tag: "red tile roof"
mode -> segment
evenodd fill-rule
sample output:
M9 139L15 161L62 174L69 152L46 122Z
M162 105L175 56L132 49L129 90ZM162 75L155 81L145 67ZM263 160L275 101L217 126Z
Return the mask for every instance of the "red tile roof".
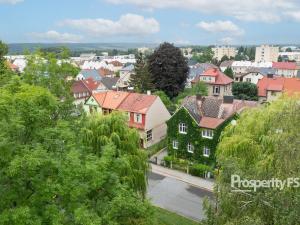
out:
M284 92L288 94L288 95L292 95L296 93L300 93L300 78L285 78L284 87Z
M130 93L127 97L125 101L122 102L118 109L129 112L135 112L143 114L147 113L147 112L150 107L154 102L158 96L150 95L135 93Z
M116 60L112 61L108 64L111 64L116 67L121 67L124 65L122 63Z
M87 92L92 93L92 91L96 90L100 84L100 82L98 81L94 81L93 78L89 78L85 80L79 80L74 82L71 88L72 93L80 93Z
M226 120L217 118L206 117L202 117L200 121L200 122L199 126L205 128L214 129L218 127L220 125Z
M220 71L219 69L215 68L209 68L203 73L199 76L196 77L192 82L192 83L196 83L199 82L201 76L208 76L215 77L215 82L210 82L208 83L219 85L226 85L232 83L233 81L232 79Z
M85 80L82 80L82 81L89 90L89 91L93 92L92 91L96 90L101 83L100 81L96 81L92 78L91 77Z
M273 62L273 63L272 67L276 69L292 70L296 70L297 68L297 64L294 62Z
M279 91L289 93L287 94L291 95L298 92L300 93L300 79L298 78L289 78L279 77L269 78L265 77L260 80L259 81L257 85L258 89L258 96L265 97L267 96L267 90L274 91Z
M262 97L266 97L267 95L267 90L271 90L274 89L274 91L283 91L284 78L280 77L276 77L272 78L263 77L263 78L259 80L257 84L258 92L258 96Z
M129 94L128 92L109 91L105 92L99 93L94 93L93 96L102 108L109 109L118 109L119 105L124 101Z
M104 68L100 68L98 71L100 75L100 76L104 77L109 76L114 74L114 72L109 70L109 69Z
M95 93L94 92L93 96L100 106L107 109L116 109L122 111L130 112L134 112L144 114L146 114L148 110L154 102L158 96L142 94L125 92L119 91L105 91L107 92Z

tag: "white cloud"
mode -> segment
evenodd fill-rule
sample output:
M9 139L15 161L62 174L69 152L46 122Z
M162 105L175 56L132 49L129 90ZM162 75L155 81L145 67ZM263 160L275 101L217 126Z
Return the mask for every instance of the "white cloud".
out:
M22 0L0 0L0 4L13 4L13 5L24 1Z
M284 14L296 21L300 22L300 11L288 11L290 12L287 12Z
M95 19L69 19L65 20L60 23L61 26L65 26L79 30L79 31L88 33L90 35L97 37L102 37L122 35L125 36L140 36L152 34L159 32L160 28L158 21L153 18L145 18L142 16L134 14L125 14L127 15L122 15L118 21L114 21L106 19L101 18Z
M244 33L244 30L238 27L237 25L232 22L228 20L224 21L220 20L216 20L218 21L211 22L207 22L203 21L199 22L196 26L206 31L213 33L229 33L232 35L236 35L236 36L245 34Z
M231 0L150 0L105 0L108 2L114 4L132 4L144 8L152 9L175 8L192 10L210 14L219 13L223 15L231 16L240 20L249 21L260 21L270 23L279 22L283 17L285 12L287 11L300 9L300 1L298 0Z
M45 42L49 42L66 43L74 43L79 42L82 38L83 37L78 35L67 33L60 33L56 31L52 30L42 33L40 33L34 32L29 34L30 38L34 39L36 41Z

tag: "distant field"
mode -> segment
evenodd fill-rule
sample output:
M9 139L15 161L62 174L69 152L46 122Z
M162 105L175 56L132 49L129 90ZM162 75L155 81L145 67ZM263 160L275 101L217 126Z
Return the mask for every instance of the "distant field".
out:
M106 50L112 49L123 50L134 49L132 48L148 47L152 48L153 47L157 47L157 44L139 43L10 43L12 44L8 44L9 50L9 54L15 54L19 53L19 54L24 52L24 50L28 50L31 52L37 49L44 48L48 48L61 47L63 46L68 48L72 51L78 51L83 52L87 51Z
M156 209L155 216L157 219L157 225L198 225L200 224L192 220L186 218L175 213L162 209L157 207Z

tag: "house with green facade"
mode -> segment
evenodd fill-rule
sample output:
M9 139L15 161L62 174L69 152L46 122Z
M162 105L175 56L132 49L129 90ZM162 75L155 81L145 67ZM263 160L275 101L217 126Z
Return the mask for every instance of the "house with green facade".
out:
M235 116L247 107L255 107L258 103L251 101L236 100L231 96L226 96L222 99L211 96L207 97L197 96L188 96L183 101L181 106L170 119L167 123L168 129L167 128L168 146L168 154L177 158L186 159L190 161L207 165L214 167L215 163L215 152L222 131L231 121L235 119Z

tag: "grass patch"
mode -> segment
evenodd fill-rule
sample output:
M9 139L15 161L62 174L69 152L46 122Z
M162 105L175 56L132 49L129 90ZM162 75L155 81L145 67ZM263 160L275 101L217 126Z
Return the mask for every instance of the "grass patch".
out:
M155 212L156 224L159 225L197 225L201 224L194 221L184 217L172 212L166 210L158 207L155 207Z
M167 138L164 139L148 148L146 150L149 158L158 152L162 149L166 147L167 147Z

